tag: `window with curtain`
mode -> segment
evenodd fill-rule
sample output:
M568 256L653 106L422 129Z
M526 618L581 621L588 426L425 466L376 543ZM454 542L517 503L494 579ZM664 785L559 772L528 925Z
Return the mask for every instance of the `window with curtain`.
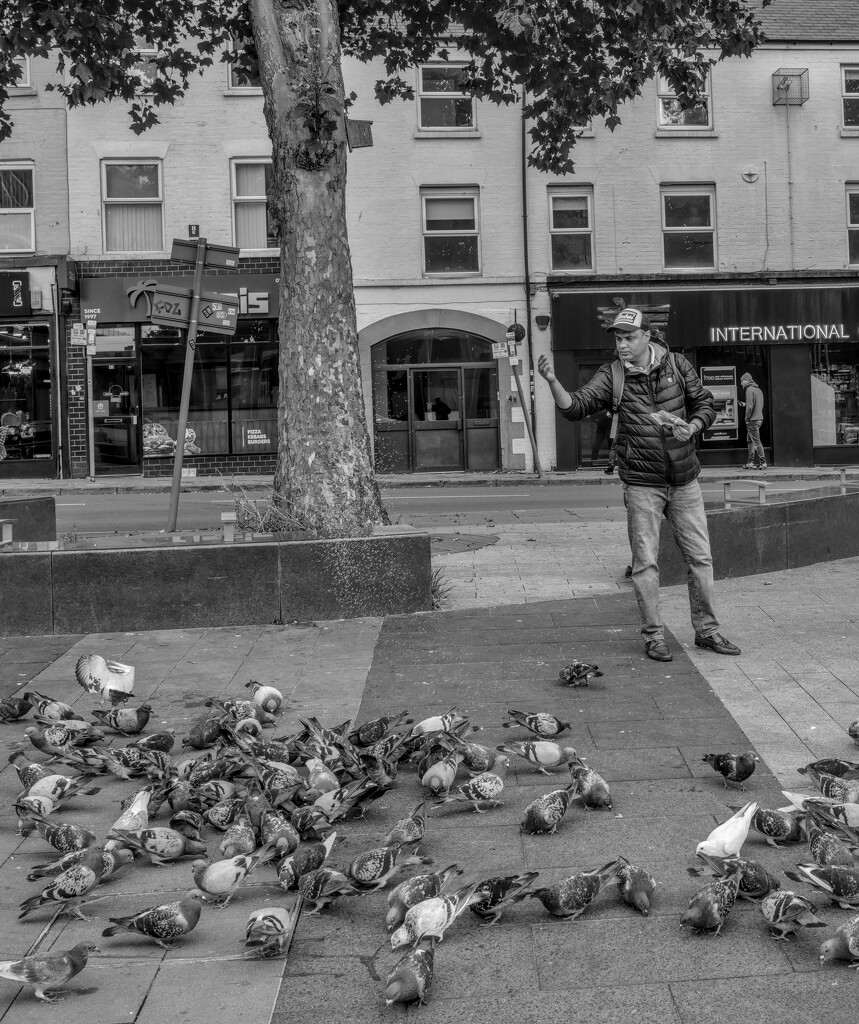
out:
M480 259L477 187L468 190L456 189L422 190L424 250L424 268L426 273L480 273Z
M35 250L35 231L33 185L34 171L31 164L0 164L0 252L31 252Z
M233 161L232 166L232 189L235 245L242 249L276 249L278 245L274 224L269 212L267 195L271 180L272 168L271 161L263 160Z
M162 214L162 170L160 162L105 161L102 166L102 188L104 223L104 252L160 252L164 250Z

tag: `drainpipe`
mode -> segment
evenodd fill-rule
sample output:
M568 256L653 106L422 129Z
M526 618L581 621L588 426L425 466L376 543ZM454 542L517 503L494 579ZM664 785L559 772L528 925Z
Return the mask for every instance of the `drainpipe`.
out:
M523 111L521 121L521 167L523 246L523 261L526 316L526 342L529 366L529 404L531 425L528 430L532 446L534 469L538 477L542 476L538 453L536 435L534 375L535 371L533 353L530 270L529 265L527 182L527 145L526 122L524 111L526 100L526 93L523 88L522 97ZM527 411L523 406L523 414L527 416Z
M64 451L63 446L64 415L63 408L63 394L62 387L65 382L66 376L61 367L60 358L60 320L59 316L60 290L57 278L59 267L57 264L54 271L56 280L51 284L52 300L54 309L53 318L53 343L51 347L52 368L51 377L52 412L55 420L52 424L52 434L56 426L57 478L61 480L64 478L63 469Z
M790 99L789 95L790 83L788 79L784 78L777 87L779 91L783 91L785 95L786 123L787 167L788 201L789 223L790 257L790 264L791 270L795 270L794 237L794 222L793 207L791 151L790 120Z

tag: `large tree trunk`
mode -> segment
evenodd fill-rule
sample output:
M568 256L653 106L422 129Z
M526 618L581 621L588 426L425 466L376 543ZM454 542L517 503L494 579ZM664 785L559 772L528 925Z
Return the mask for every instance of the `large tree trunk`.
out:
M280 504L313 531L329 536L357 536L388 520L374 479L362 392L352 275L345 217L346 149L339 27L336 0L251 0L253 34L259 59L266 121L273 146L273 172L268 204L280 232L281 252L280 354L278 427L279 447L274 486Z

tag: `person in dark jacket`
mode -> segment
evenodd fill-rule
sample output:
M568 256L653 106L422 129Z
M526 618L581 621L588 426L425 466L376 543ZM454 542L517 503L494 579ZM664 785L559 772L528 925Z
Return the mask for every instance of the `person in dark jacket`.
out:
M623 488L632 558L632 580L638 603L647 657L659 661L672 661L659 610L659 570L657 561L662 517L668 518L686 564L692 624L695 631L695 646L721 654L738 655L742 652L721 634L715 612L712 558L703 500L698 479L700 467L693 441L694 435L708 428L716 418L714 400L687 359L675 353L673 370L666 345L651 340L650 319L639 310L628 306L619 312L609 329L614 333L618 355L624 364L625 385L618 411L617 466ZM549 385L557 407L565 418L576 421L613 406L612 363L602 364L588 383L571 395L558 380L548 357L541 355L537 369ZM665 412L677 418L666 427L653 416Z
M745 407L745 419L748 451L747 462L743 468L748 469L766 469L767 465L765 451L760 438L760 431L763 420L764 399L763 392L749 373L744 373L739 382L745 389L745 401L738 404Z

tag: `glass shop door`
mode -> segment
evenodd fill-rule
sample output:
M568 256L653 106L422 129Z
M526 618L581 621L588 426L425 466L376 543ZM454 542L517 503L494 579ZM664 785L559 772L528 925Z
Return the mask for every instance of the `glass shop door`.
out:
M97 474L129 473L141 470L139 411L140 403L137 365L135 360L105 359L93 359L93 401L92 410L95 453L95 470Z

